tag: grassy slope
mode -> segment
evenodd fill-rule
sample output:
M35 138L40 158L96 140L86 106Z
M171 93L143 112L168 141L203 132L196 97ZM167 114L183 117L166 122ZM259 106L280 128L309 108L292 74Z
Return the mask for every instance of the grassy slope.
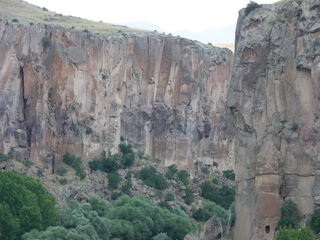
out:
M112 35L113 32L118 32L119 29L124 32L128 31L141 32L147 32L147 31L129 28L122 26L105 23L101 22L97 22L77 17L67 16L60 16L56 13L48 11L46 11L39 7L20 0L0 0L0 19L6 19L8 20L17 19L21 22L43 23L48 24L55 24L64 26L68 28L73 28L80 30L88 29L90 31L98 33L98 32L102 35Z

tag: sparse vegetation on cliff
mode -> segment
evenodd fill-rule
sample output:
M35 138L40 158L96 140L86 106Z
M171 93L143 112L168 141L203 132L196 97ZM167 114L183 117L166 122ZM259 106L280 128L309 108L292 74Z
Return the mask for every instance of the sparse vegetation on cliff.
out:
M245 9L245 16L246 16L252 11L258 8L260 8L263 6L253 1L250 1L247 5Z

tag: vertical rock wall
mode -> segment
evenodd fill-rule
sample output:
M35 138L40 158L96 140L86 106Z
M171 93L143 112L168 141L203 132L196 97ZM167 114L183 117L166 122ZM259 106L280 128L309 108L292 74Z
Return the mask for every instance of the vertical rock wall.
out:
M153 158L159 158L166 166L175 163L179 167L193 171L198 163L210 165L217 164L222 170L233 166L232 130L233 123L225 100L231 76L233 57L229 50L208 46L182 38L162 35L156 33L140 35L122 34L105 39L96 35L51 25L10 24L5 21L0 21L0 152L7 153L11 150L18 159L30 158L34 163L47 169L52 172L59 166L62 155L67 151L88 160L100 155L102 150L110 150L117 153L121 134L137 149L143 150ZM44 38L50 39L51 45L44 46Z
M320 95L320 1L304 0L300 5L293 1L275 5L266 5L251 12L248 16L244 17L244 10L240 11L237 30L235 59L232 79L228 96L228 104L236 120L236 141L235 145L236 159L236 213L237 217L235 235L238 240L259 239L274 239L274 235L280 215L280 205L291 198L298 206L300 211L305 215L311 214L320 205L320 180L319 176L320 166L319 149L320 131L320 107L319 103Z

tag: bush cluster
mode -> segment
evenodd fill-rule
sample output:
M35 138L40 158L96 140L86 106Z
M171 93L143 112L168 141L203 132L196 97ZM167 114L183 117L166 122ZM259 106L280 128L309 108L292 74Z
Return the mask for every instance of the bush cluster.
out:
M202 208L197 209L193 214L193 218L197 221L205 222L210 219L213 215L217 215L220 219L223 227L225 230L228 222L228 211L223 208L215 203L211 201L208 201L204 203L204 207Z
M59 219L59 214L55 207L55 200L53 196L47 192L47 191L39 181L29 177L13 171L0 171L0 217L0 238L13 240L20 239L22 234L33 229L42 230L57 223Z
M227 171L223 171L223 175L230 180L235 181L235 175L234 170L225 170Z
M107 155L106 151L102 151L101 156L102 157L92 160L94 161L89 162L89 167L94 171L99 170L107 173L111 173L115 172L122 167L125 168L133 165L135 159L132 145L130 144L127 145L123 143L119 144L120 154L112 154L109 150Z
M226 187L228 186L217 187L213 186L210 182L207 181L203 183L200 186L202 193L201 195L205 198L216 203L226 209L229 209L231 203L235 201L235 192L234 188Z
M159 174L156 173L156 169L153 167L149 167L151 168L145 168L141 170L138 176L144 183L144 184L148 186L153 187L160 190L166 189L168 186L168 185L163 175Z
M280 209L281 213L281 218L278 222L278 226L281 227L288 227L297 228L300 221L301 221L302 217L299 211L297 206L292 200L288 200L282 205Z
M86 175L83 168L81 168L81 159L80 157L76 157L73 153L72 156L68 151L67 153L63 155L63 159L64 163L65 163L70 166L76 170L76 175L83 179L87 176Z
M13 159L13 157L12 153L4 154L0 153L0 162L7 162Z
M289 228L285 227L281 227L279 231L277 232L276 239L274 240L315 240L316 238L312 231L309 227L303 227L300 229L292 229L290 226Z
M184 200L186 204L190 205L193 201L194 199L194 195L191 189L190 188L186 188L185 191L186 196Z
M165 175L167 179L171 180L175 179L175 177L185 185L185 186L189 185L189 179L190 175L189 175L188 171L184 170L180 170L180 172L177 168L177 165L173 164L168 167L168 170Z

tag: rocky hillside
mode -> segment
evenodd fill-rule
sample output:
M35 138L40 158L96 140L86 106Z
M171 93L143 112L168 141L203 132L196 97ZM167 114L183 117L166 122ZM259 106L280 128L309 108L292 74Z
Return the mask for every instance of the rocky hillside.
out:
M121 33L117 36L107 38L54 25L14 23L4 20L0 21L0 63L2 67L0 71L0 151L4 153L12 152L17 159L31 159L35 164L52 173L59 168L62 156L66 151L88 160L98 156L104 150L118 151L120 136L124 136L137 150L142 150L154 159L159 157L164 165L177 164L180 169L186 169L193 173L198 162L210 165L218 165L223 169L233 166L232 153L232 120L225 101L230 78L233 58L231 51L201 44L191 40L154 33L148 34L131 34Z
M280 215L280 204L290 199L297 203L300 211L306 216L319 207L319 188L320 184L319 173L319 133L320 129L319 120L320 115L319 102L320 93L319 89L320 35L320 1L304 0L306 1L290 1L277 5L265 5L250 12L248 16L244 16L244 10L240 11L240 16L238 21L235 57L233 74L228 95L228 104L236 120L236 180L237 184L236 205L237 218L235 235L237 239L273 239Z

